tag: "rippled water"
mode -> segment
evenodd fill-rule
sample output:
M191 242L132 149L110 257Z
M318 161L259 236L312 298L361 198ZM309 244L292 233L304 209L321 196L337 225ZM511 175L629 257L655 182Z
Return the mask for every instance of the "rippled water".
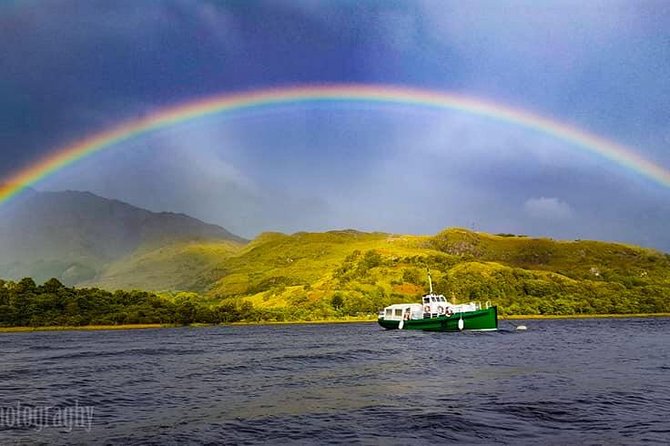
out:
M247 443L309 443L422 444L428 442L552 444L628 444L645 442L667 444L670 439L670 319L527 320L528 332L514 331L512 324L502 321L499 333L437 333L385 331L372 324L214 327L123 331L0 334L0 408L93 406L91 429L47 427L38 432L36 426L0 426L0 443L116 443L120 444Z

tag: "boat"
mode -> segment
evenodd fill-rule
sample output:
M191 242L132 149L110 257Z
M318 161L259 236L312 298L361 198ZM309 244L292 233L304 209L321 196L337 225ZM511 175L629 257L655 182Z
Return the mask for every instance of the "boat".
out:
M487 301L483 307L479 302L471 302L464 304L457 304L451 303L442 295L433 293L432 279L428 271L428 278L430 290L428 294L423 295L420 303L394 304L386 307L378 314L378 322L384 329L394 329L455 332L465 330L494 331L498 328L497 307L492 305Z

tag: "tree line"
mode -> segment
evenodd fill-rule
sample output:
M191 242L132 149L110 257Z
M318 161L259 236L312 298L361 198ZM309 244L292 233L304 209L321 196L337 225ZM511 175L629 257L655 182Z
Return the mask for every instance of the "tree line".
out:
M231 300L215 305L204 304L192 293L183 293L171 298L162 297L153 293L138 291L119 291L111 292L95 288L83 288L79 289L67 287L56 279L51 279L39 286L29 277L16 282L0 280L0 326L73 326L96 325L141 324L177 324L234 322L248 320L258 320L259 316L250 302Z

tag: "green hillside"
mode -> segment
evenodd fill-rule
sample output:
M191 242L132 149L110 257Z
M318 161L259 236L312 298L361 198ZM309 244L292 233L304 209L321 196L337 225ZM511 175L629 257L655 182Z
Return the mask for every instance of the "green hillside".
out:
M229 320L229 314L268 320L319 319L373 315L381 308L392 303L415 301L426 289L426 267L432 271L436 291L458 301L491 301L504 314L569 314L670 312L670 255L629 245L591 241L562 241L505 234L494 235L453 228L428 237L347 230L297 234L264 233L249 243L222 228L180 214L156 213L83 192L32 192L12 206L0 210L0 277L14 282L28 276L40 283L52 277L67 286L95 287L107 290L138 290L159 293L167 302L190 301Z
M210 284L198 282L203 272L209 270L211 266L238 252L244 244L235 241L215 240L207 242L200 241L180 242L164 246L154 247L143 247L139 249L131 256L115 262L108 266L96 280L82 285L93 285L107 289L139 289L157 291L203 291Z
M541 315L670 313L670 255L647 249L619 244L589 241L556 241L518 236L477 233L461 229L448 229L434 236L414 236L359 232L354 230L293 234L265 233L247 245L232 241L182 241L160 246L143 245L129 256L111 264L89 288L69 288L54 278L39 286L30 277L17 281L0 281L0 327L107 324L185 324L203 322L314 320L374 317L377 310L391 303L414 301L426 290L426 267L431 269L436 291L458 302L477 300L497 305L501 314ZM104 291L96 287L150 290L155 291Z
M572 314L669 312L670 308L670 255L648 249L620 244L591 241L557 241L504 234L494 235L459 229L448 229L434 236L415 236L360 232L352 230L293 234L265 233L247 245L225 244L182 244L134 255L118 263L105 273L100 284L107 288L128 287L149 290L184 290L196 292L201 303L249 309L252 305L259 319L316 319L371 314L391 303L413 301L426 290L426 267L431 269L436 291L460 302L470 300L489 301L499 306L502 314Z

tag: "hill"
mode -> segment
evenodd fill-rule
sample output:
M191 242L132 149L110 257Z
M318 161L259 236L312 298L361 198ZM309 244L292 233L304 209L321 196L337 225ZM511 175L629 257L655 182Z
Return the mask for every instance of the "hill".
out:
M413 301L426 289L426 267L431 269L436 291L461 301L475 300L486 301L499 305L503 314L643 313L670 311L670 255L648 249L621 244L592 241L557 241L545 238L532 238L507 234L495 235L453 228L432 236L417 236L362 232L351 230L295 234L265 233L237 251L206 244L152 252L125 260L125 265L146 265L148 274L166 268L178 269L174 262L192 262L200 266L191 268L196 274L179 274L180 280L166 281L176 290L190 290L198 294L200 301L213 305L225 304L240 309L242 305L253 306L261 319L318 319L349 315L372 314L389 303ZM126 274L136 277L137 268L126 267Z
M195 291L200 292L206 289L208 284L201 282L201 275L223 259L235 254L242 248L239 242L226 240L216 240L214 241L195 241L177 242L156 247L138 249L130 255L108 265L103 269L99 275L90 281L83 283L82 286L94 286L110 290L119 289L161 291Z
M87 192L43 192L29 191L16 201L5 207L0 207L0 277L15 279L29 276L40 282L54 276L68 285L78 284L93 280L117 261L129 256L139 256L149 251L177 244L199 243L218 244L239 247L247 241L218 226L206 223L182 214L150 212L120 201L103 198ZM148 282L141 285L152 285Z
M413 301L426 290L426 267L432 271L436 291L459 301L490 300L505 314L645 313L670 312L670 254L623 244L580 240L566 241L502 234L494 235L452 227L432 236L403 235L351 230L287 234L267 232L248 242L223 229L181 214L155 213L83 192L27 192L20 202L0 209L0 277L14 280L32 276L38 284L53 276L67 285L159 292L167 300L195 299L198 305L224 309L216 314L244 314L266 320L311 319L368 315L391 303Z

